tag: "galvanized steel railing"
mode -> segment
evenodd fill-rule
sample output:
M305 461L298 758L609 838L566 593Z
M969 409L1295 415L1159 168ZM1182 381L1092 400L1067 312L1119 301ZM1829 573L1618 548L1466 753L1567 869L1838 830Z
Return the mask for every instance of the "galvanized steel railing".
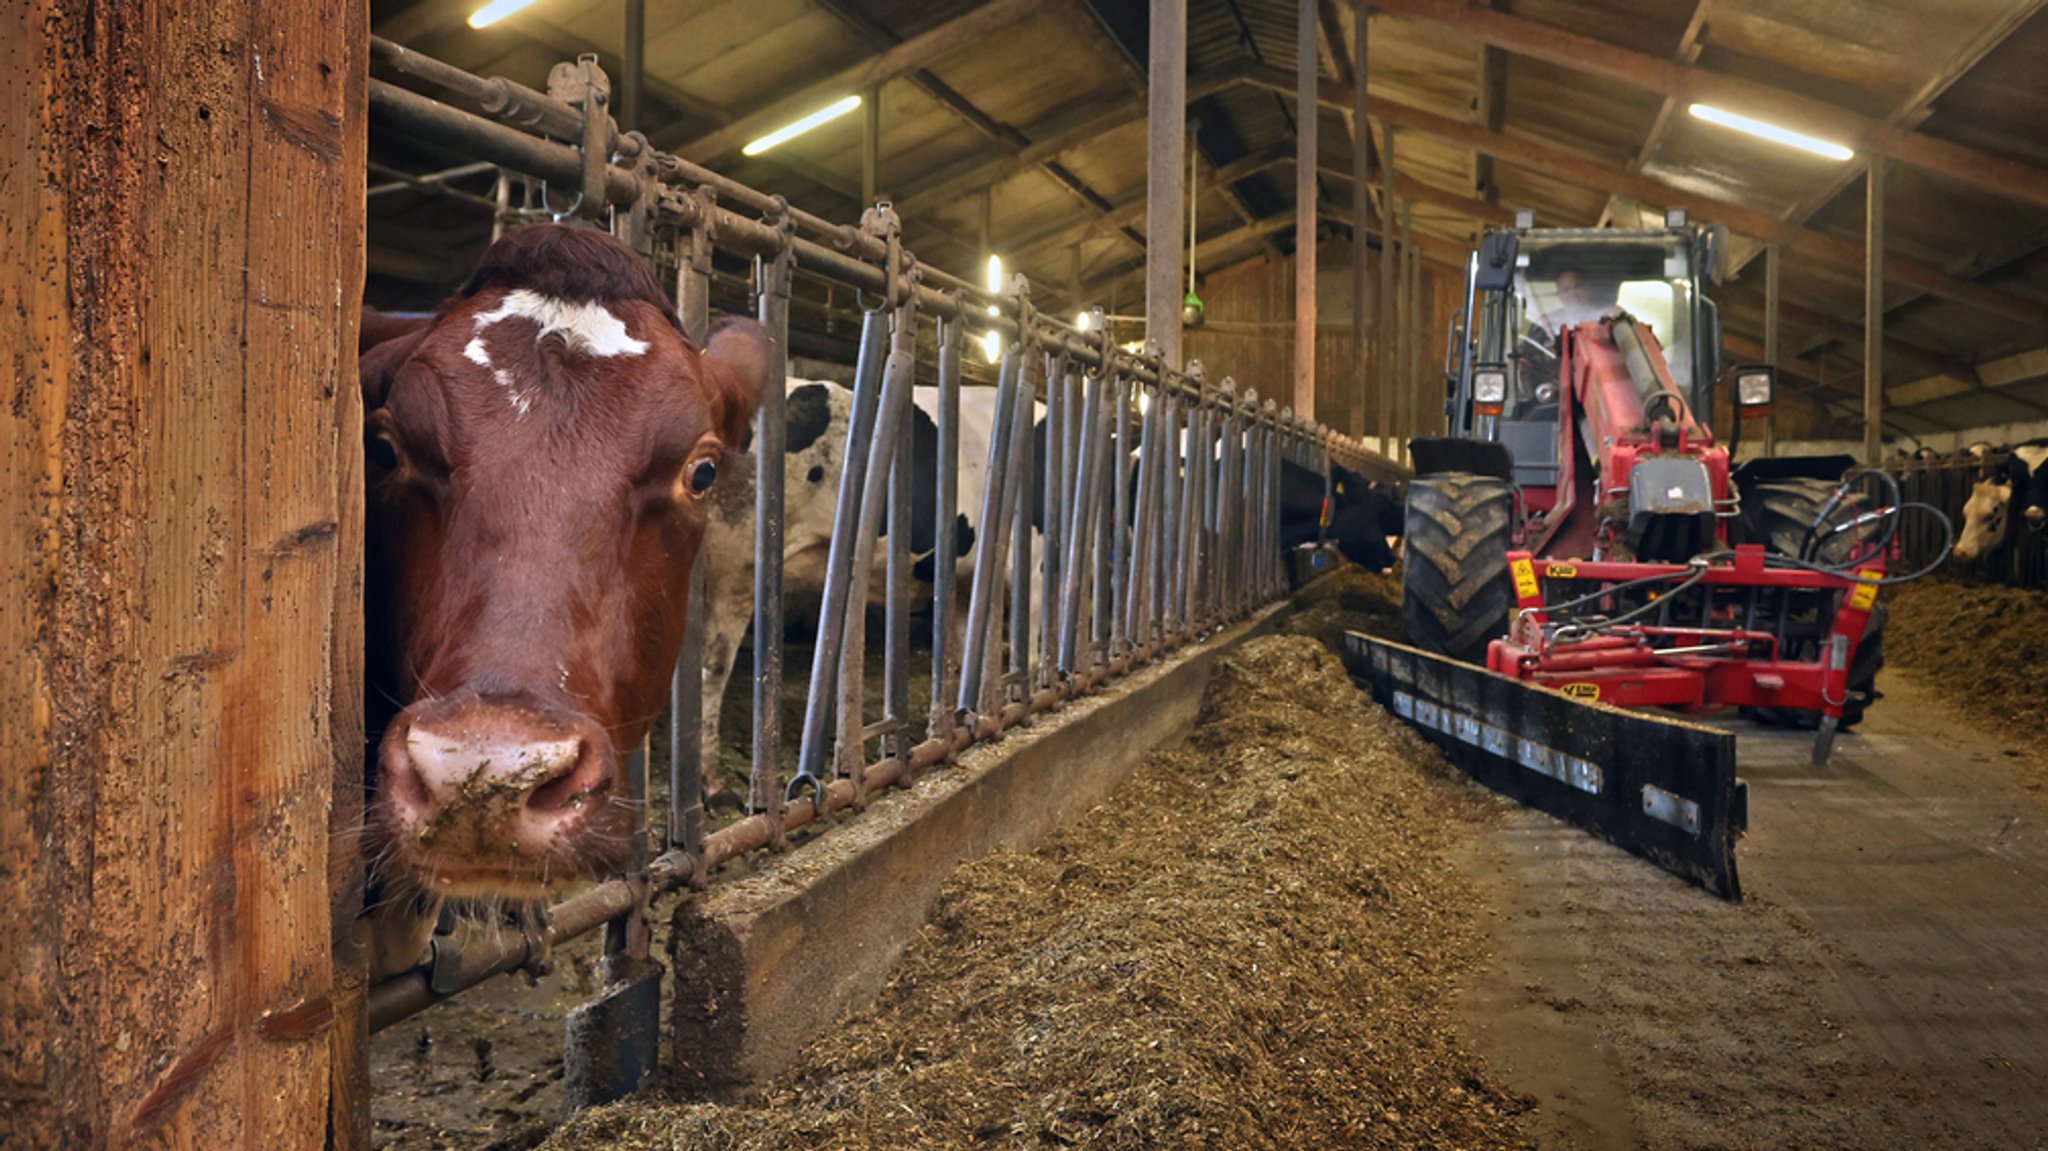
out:
M376 78L369 81L372 125L551 183L645 254L673 259L682 327L700 343L709 325L714 248L756 259L756 310L776 349L755 435L755 626L750 814L714 832L706 829L699 744L704 597L700 578L672 691L668 839L657 854L643 846L639 870L559 902L529 931L504 931L456 950L438 939L432 962L371 989L372 1027L387 1025L497 973L543 965L553 943L609 924L607 951L645 957L648 903L655 890L703 886L716 867L748 851L785 846L787 833L871 794L1247 614L1286 592L1277 508L1282 459L1327 474L1333 458L1361 470L1385 470L1386 462L1228 379L1208 384L1198 363L1183 373L1114 346L1100 322L1085 333L1034 311L1024 278L995 293L918 261L902 247L900 222L886 203L869 210L858 226L836 225L623 134L605 111L607 84L591 58L557 66L546 94L500 78L481 78L379 39L373 57L390 68L465 97L488 115L478 116ZM797 268L872 295L861 329L853 406L795 774L782 778L784 388L792 277ZM907 529L877 538L885 507L893 524L910 523L909 419L920 331L935 326L938 409L936 557L955 556L963 351L970 329L999 332L1004 345L960 651L953 649L956 564L934 562L931 698L916 718L909 694L910 561ZM887 547L882 720L865 723L866 606L876 547ZM1046 411L1044 475L1034 475L1033 426L1041 397ZM1032 488L1045 502L1042 554L1033 554Z
M1980 457L1967 452L1934 458L1897 461L1889 468L1898 478L1902 500L1924 503L1942 512L1959 536L1966 521L1964 510L1976 484L2006 465L2011 452L1999 448ZM1951 558L1944 571L1950 576L2022 588L2048 587L2048 535L2029 529L2020 507L2007 507L2004 536L1998 548L1972 561ZM1940 524L1926 516L1903 517L1900 523L1901 570L1916 570L1940 559L1948 537Z

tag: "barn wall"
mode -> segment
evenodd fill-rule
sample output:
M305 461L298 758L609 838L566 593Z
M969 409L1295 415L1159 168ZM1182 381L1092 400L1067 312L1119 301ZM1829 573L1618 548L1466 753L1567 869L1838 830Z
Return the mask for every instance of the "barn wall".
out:
M1262 395L1290 396L1293 364L1293 258L1249 260L1206 278L1199 289L1206 306L1206 325L1183 336L1185 355L1203 360L1214 378L1221 372L1259 388ZM1356 355L1350 326L1351 280L1348 261L1340 252L1334 260L1326 244L1317 277L1317 419L1342 431L1378 435L1377 374L1370 353L1361 361ZM1440 430L1441 372L1448 326L1462 290L1462 273L1426 262L1422 272L1424 350L1422 360L1425 430ZM1362 424L1353 423L1353 404L1362 394L1369 401ZM1404 405L1397 418L1411 435L1415 430Z
M0 8L0 358L13 365L0 418L0 904L0 1127L9 1148L309 1148L328 1142L333 1084L355 1073L329 1046L349 1047L361 979L332 956L331 916L355 870L349 837L330 875L331 796L346 826L360 809L360 411L354 379L356 305L361 290L367 12L363 0L212 0L207 4L26 2Z

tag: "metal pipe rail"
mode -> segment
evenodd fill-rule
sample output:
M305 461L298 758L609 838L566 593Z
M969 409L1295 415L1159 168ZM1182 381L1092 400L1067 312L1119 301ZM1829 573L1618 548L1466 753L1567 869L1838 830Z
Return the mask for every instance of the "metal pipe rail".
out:
M370 81L372 124L583 193L579 207L644 253L672 261L683 329L701 343L709 324L714 249L757 258L756 314L772 336L771 380L786 377L791 279L797 269L854 288L867 300L859 356L796 771L785 780L782 769L784 388L763 395L754 450L755 636L749 814L707 834L701 800L703 582L695 580L683 654L673 679L667 836L635 874L601 883L548 909L533 927L492 933L460 950L438 937L429 963L370 989L372 1028L384 1027L500 972L543 967L555 943L607 925L607 950L644 955L652 893L703 885L716 867L748 851L784 846L789 832L868 797L1252 612L1286 592L1277 499L1283 460L1327 474L1335 460L1385 475L1387 460L1225 378L1212 385L1198 362L1181 372L1115 346L1102 327L1085 333L1035 311L1024 278L993 294L921 262L903 248L901 222L886 203L867 210L858 226L837 226L622 134L604 110L604 79L589 58L556 68L549 95L497 78L483 79L379 39L377 60L477 103L489 116L463 111L383 80ZM909 420L918 350L928 323L936 328L936 556L957 556L964 345L969 328L1000 333L1003 344L971 566L936 562L932 583L932 696L920 726L910 718L908 531L881 536L884 506L899 526L910 516ZM867 587L880 562L887 581L881 721L869 723L864 699Z

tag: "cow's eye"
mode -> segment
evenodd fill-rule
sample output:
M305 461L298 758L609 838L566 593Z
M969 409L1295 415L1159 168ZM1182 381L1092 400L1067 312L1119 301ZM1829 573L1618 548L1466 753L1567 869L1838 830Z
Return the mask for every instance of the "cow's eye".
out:
M706 458L701 458L690 465L688 476L688 484L692 493L700 496L708 492L716 482L718 471L716 461Z
M385 471L395 471L399 465L399 454L395 444L388 434L380 431L372 434L367 443L367 453L369 461L376 467Z

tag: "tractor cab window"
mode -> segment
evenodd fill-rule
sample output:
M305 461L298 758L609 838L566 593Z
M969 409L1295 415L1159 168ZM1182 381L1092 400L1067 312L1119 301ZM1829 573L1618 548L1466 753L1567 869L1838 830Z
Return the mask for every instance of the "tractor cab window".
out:
M1691 403L1695 395L1691 319L1693 312L1691 262L1684 238L1675 236L1660 242L1637 236L1609 241L1579 237L1549 242L1533 236L1521 246L1515 282L1516 317L1512 323L1518 382L1507 415L1555 402L1558 332L1565 328L1603 317L1619 309L1650 329L1664 349L1672 382Z

